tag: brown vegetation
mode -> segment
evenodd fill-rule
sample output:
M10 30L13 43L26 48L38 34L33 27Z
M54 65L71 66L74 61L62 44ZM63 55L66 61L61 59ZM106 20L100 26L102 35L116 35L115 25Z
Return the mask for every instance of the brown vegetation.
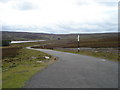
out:
M2 59L8 57L16 57L14 56L18 55L19 52L18 51L22 48L18 47L13 47L9 48L1 48L2 50Z

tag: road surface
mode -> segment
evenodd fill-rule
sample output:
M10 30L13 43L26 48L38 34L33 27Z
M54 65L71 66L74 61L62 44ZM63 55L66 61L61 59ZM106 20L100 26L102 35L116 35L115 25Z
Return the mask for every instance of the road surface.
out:
M39 72L35 75L29 80L28 81L24 87L25 88L117 88L118 86L118 63L102 59L92 57L88 56L81 55L69 53L56 51L51 50L39 49L34 49L36 50L44 52L50 54L59 58L59 60L53 64L49 66L41 72ZM29 46L28 48L30 49Z

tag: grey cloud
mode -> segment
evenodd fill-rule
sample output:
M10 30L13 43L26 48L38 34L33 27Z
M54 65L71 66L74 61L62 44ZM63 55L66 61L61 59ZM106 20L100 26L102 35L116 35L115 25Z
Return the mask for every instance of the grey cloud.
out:
M116 2L98 2L101 4L107 6L117 6L118 3Z
M87 25L91 26L91 28L86 26L87 27L83 26L86 24L69 25L59 25L59 30L64 31L62 30L66 31L65 30L68 32L76 32L80 33L84 32L89 33L98 32L96 33L105 32L117 32L118 30L117 24L118 25L117 23L107 22L103 22L105 23L92 23ZM76 28L77 25L78 28Z
M19 2L21 3L17 3L14 8L18 9L19 10L27 10L36 9L37 7L31 3L29 2Z
M100 0L94 0L94 2L95 2L102 5L107 6L117 6L118 4L118 2L113 0L112 1ZM86 6L92 4L90 2L86 2L78 1L77 4L81 6L85 5ZM88 0L88 1L89 1L90 0Z
M60 24L55 27L56 28L52 27L46 26L45 27L33 26L24 27L24 26L2 26L3 31L16 31L29 32L27 31L34 32L40 32L45 33L43 32L47 33L46 32L48 33L59 34L76 33L96 33L111 32L118 32L118 26L117 28L118 24L116 23L109 22L106 22L102 23L95 23L87 24L87 25L85 24L78 24L80 23L75 24L71 25L73 24L66 24L68 25L64 24ZM88 24L90 26L87 26Z
M27 28L18 26L13 26L3 25L2 28L2 30L25 30Z
M12 0L0 0L1 3L6 3Z

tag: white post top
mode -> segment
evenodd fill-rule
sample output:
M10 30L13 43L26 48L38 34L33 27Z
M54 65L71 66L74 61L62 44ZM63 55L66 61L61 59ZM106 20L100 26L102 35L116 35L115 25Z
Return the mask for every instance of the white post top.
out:
M79 40L79 34L78 36L78 42Z

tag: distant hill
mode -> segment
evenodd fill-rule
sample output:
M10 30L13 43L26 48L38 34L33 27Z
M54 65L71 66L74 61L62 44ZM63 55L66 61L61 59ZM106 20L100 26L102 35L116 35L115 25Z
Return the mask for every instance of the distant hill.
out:
M21 32L12 32L2 31L2 39L5 40L9 40L7 39L12 40L33 40L37 39L44 40L42 39L49 40L49 36L51 35L40 33L35 33Z
M41 40L45 40L49 41L51 40L55 41L53 43L57 46L55 47L60 46L64 47L64 45L68 47L70 46L71 47L77 47L76 44L73 44L77 42L77 36L78 34L55 34L40 33L36 33L20 32L14 32L2 31L2 39L5 40L37 40L35 39ZM86 47L88 46L89 48L89 46L94 47L94 46L97 47L102 46L107 47L105 46L109 47L107 46L113 47L117 47L118 45L118 33L97 33L93 34L80 34L79 33L80 37L80 40L81 46Z
M21 32L14 32L2 31L2 39L5 40L9 40L7 39L12 40L37 40L35 39L44 40L54 40L67 39L69 38L70 39L75 37L77 35L73 34L54 34L40 33L35 33Z
M5 40L9 40L7 39L12 40L32 40L36 39L43 40L53 40L68 39L76 39L78 34L54 34L40 33L35 33L21 32L14 32L2 31L2 39ZM98 39L96 40L100 39L98 40L105 39L109 39L107 38L115 40L118 38L118 33L98 33L96 34L79 34L81 39L87 40L90 39L95 40Z

